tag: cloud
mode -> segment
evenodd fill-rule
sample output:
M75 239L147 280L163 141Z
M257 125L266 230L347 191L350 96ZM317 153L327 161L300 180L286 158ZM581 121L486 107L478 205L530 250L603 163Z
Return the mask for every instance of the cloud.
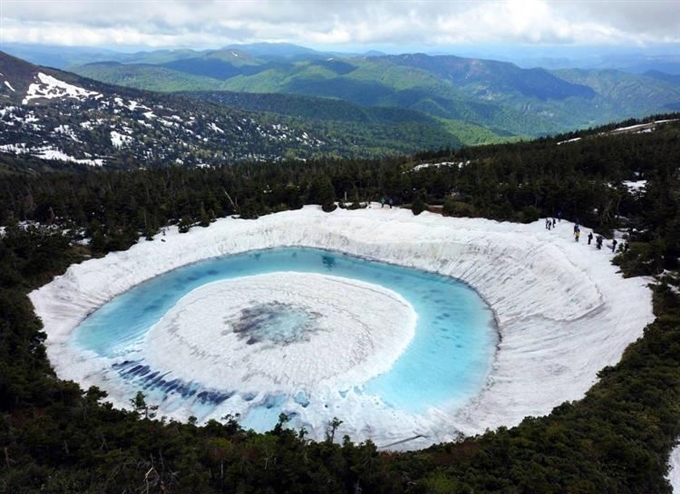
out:
M457 44L489 43L504 44L639 45L659 43L680 43L680 3L676 0L650 0L642 1L608 0L592 1L524 0L456 1L448 0L327 0L147 0L121 1L99 0L0 0L0 41L82 45L125 45L215 47L238 42L276 41L333 46L349 45L438 46Z

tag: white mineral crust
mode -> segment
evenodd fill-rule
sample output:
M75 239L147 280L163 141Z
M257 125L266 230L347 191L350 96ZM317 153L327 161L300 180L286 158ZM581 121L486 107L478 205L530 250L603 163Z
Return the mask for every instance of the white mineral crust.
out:
M45 325L48 355L59 377L106 388L114 405L125 406L131 396L118 394L96 378L101 363L66 344L77 325L99 306L141 282L175 268L207 258L278 246L315 247L422 269L458 278L476 289L494 310L501 338L487 383L475 398L452 409L432 408L420 416L387 409L373 398L350 393L339 417L343 422L335 437L348 434L355 440L371 439L381 447L419 436L390 448L413 449L456 438L459 433L471 435L501 426L517 425L525 416L545 415L563 401L580 399L597 379L596 373L605 366L617 364L626 346L643 335L643 328L653 320L649 279L637 278L624 279L610 261L612 254L605 244L603 251L585 243L586 230L577 244L572 235L573 224L562 220L553 230L545 230L543 221L525 225L477 219L444 218L427 212L415 217L409 210L380 208L374 204L372 208L354 211L338 210L328 215L315 206L269 215L256 220L222 219L207 228L194 228L186 235L173 230L151 242L143 241L128 250L70 267L67 273L29 295ZM324 428L312 424L315 414L326 419L338 414L333 402L310 402L303 420L314 438L323 438ZM160 414L186 419L186 409L167 407ZM187 355L175 362L177 367L193 365ZM317 358L332 361L335 354L331 351ZM344 289L336 294L337 299L344 297Z

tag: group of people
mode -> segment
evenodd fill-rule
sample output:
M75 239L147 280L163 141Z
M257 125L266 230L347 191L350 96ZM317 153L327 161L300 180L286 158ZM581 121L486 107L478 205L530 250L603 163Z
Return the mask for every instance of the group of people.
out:
M587 235L588 245L590 245L595 238L595 245L598 250L602 249L604 238L602 235L595 235L592 231ZM628 243L626 242L620 243L614 238L611 245L611 251L616 252L618 244L618 248L619 252L623 252L628 250ZM579 243L581 232L579 223L575 222L573 230L574 240ZM545 227L548 230L555 228L556 224L555 218L546 218Z
M595 238L596 242L596 249L601 250L604 238L602 237L603 236L598 234ZM591 231L588 236L588 245L590 245L592 241L593 237L593 232ZM616 240L614 238L614 245L616 244ZM614 249L612 249L613 253Z
M617 251L617 244L619 252L623 252L628 250L628 243L626 242L619 243L614 237L611 244L611 252L613 253ZM604 237L598 234L595 237L592 231L588 235L588 245L590 245L594 237L597 250L601 250L603 245Z

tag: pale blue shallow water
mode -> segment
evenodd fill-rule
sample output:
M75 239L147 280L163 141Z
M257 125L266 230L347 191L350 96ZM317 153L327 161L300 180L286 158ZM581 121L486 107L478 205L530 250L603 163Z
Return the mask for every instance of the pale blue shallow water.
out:
M118 359L116 366L122 386L129 386L131 398L139 389L159 400L180 397L203 409L226 403L235 394L247 399L238 389L222 390L202 387L200 375L190 382L180 381L164 370L150 368L144 361L139 345L149 328L187 293L203 284L225 279L284 271L324 273L380 285L396 292L412 304L418 315L415 338L390 371L369 381L355 391L376 395L389 407L421 414L428 406L439 406L474 396L483 387L491 365L498 339L492 311L474 290L454 279L409 268L366 260L334 252L304 248L277 248L207 260L175 270L143 283L108 303L87 318L75 331L73 344L104 357ZM269 307L266 314L253 314L252 319L263 328L270 344L296 338L295 327L306 327L305 315ZM254 408L250 417L243 417L242 423L257 430L268 430L275 424L288 396L268 396ZM304 407L309 398L302 392L292 398ZM342 399L348 390L338 390L338 399ZM313 331L304 337L313 337Z

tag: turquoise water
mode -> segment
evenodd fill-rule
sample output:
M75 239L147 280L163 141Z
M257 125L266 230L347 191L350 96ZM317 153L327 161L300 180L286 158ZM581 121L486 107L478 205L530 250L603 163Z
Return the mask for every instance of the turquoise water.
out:
M277 248L207 260L169 272L139 285L109 302L87 318L75 331L73 343L78 346L119 362L113 366L121 378L121 385L130 387L131 397L141 388L161 401L171 397L195 402L205 407L228 404L228 400L239 393L239 389L221 390L203 388L200 375L188 383L180 381L161 369L151 369L144 361L143 339L148 330L188 292L208 282L253 275L285 271L323 273L379 285L394 291L411 303L418 315L415 337L390 371L365 383L354 391L377 396L389 407L421 414L428 406L439 406L473 396L483 387L492 362L498 339L492 312L477 293L462 283L451 278L414 269L367 260L334 252L304 248ZM295 338L290 329L301 324L301 315L283 312L279 315L268 315L270 322L280 321L282 328L268 337L273 340ZM276 423L280 409L287 397L272 396L258 404L260 411ZM309 397L299 394L292 398L304 407ZM342 398L349 390L338 390L338 399ZM332 359L332 354L318 357Z

